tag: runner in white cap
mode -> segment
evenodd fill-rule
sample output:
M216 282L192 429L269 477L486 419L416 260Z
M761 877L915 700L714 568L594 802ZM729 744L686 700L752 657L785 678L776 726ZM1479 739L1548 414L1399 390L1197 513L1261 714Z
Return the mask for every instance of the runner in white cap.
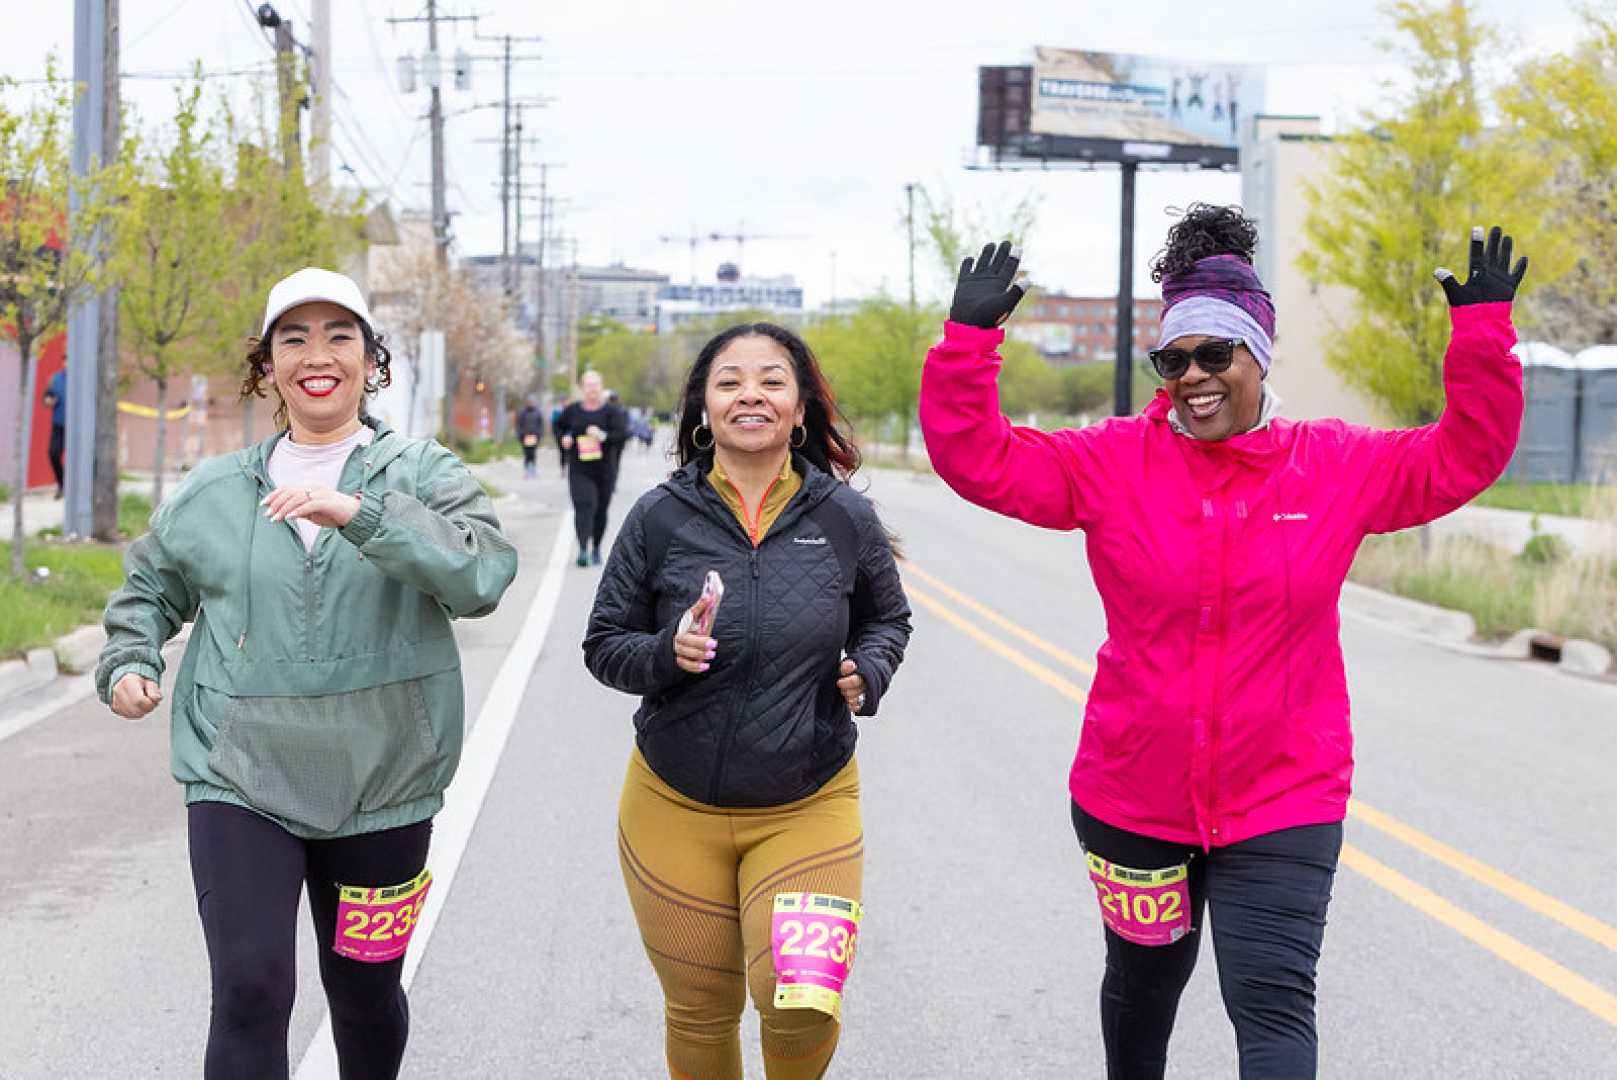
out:
M98 694L122 718L138 720L162 705L163 645L189 621L195 623L172 693L172 773L186 791L192 874L211 966L212 1010L204 1073L207 1078L286 1077L299 894L306 886L342 1076L391 1079L399 1071L410 1013L400 981L403 957L432 880L426 866L431 823L459 761L465 697L451 618L489 614L515 575L516 558L479 483L437 442L407 439L363 413L366 396L387 382L390 359L358 287L345 276L311 267L272 288L241 394L278 397L277 432L257 446L203 461L167 499L125 556L126 582L110 599L105 618L108 640L96 674Z

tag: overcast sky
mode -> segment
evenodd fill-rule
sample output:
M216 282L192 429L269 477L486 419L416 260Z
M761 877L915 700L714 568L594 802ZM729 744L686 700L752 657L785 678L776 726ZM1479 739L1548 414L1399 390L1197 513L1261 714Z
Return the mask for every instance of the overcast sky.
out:
M1116 289L1119 184L1116 172L966 172L974 135L977 66L1030 62L1034 44L1268 65L1267 113L1320 114L1331 131L1353 123L1400 71L1386 47L1391 25L1376 10L1335 0L1160 0L1140 4L1066 0L745 0L685 0L677 4L595 0L540 4L518 0L440 0L440 14L483 14L477 33L544 36L518 50L543 57L514 67L513 92L552 99L526 126L543 144L525 148L525 161L554 161L552 191L566 199L560 228L578 240L581 262L621 261L689 279L690 248L659 237L739 231L768 236L745 245L747 272L796 275L810 303L907 288L903 185L914 180L994 216L1029 192L1040 200L1039 220L1023 263L1041 286L1107 296ZM427 94L404 95L396 81L396 57L425 50L425 24L391 25L385 20L425 13L418 0L333 0L337 169L402 208L429 205ZM254 71L269 71L273 50L250 16L248 0L122 0L124 72L144 76L180 72L201 58L213 89L246 96ZM499 251L498 146L500 111L472 108L499 100L500 65L479 60L471 92L446 90L449 202L460 254ZM9 16L0 43L0 71L17 79L37 78L51 49L71 71L73 2L0 0ZM1171 222L1164 209L1196 200L1238 201L1239 177L1233 174L1142 172L1138 192L1138 289L1155 296L1143 267ZM1482 0L1480 8L1512 41L1497 65L1570 45L1579 22L1563 0ZM127 78L124 92L149 119L169 110L174 81ZM470 22L441 26L440 49L494 55L497 43L476 40ZM718 262L737 257L734 243L702 244L696 270L707 281ZM301 40L308 40L308 0L274 0ZM917 269L923 295L942 295L943 277L923 260ZM537 236L530 204L524 236Z

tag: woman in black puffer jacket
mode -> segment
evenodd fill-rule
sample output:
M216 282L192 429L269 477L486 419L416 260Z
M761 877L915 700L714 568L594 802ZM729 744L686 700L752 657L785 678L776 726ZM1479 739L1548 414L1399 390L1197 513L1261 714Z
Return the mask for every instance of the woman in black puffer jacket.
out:
M705 345L687 379L676 453L681 468L632 507L607 563L584 644L587 667L602 683L642 698L620 812L620 861L647 951L666 997L668 1063L672 1076L742 1077L738 1025L748 989L761 1015L764 1060L770 1080L823 1076L839 1036L840 990L856 946L863 855L853 715L873 716L905 652L910 616L887 534L869 501L847 483L861 459L838 425L840 414L811 351L797 335L771 323L732 326ZM718 599L703 590L711 571L723 582Z

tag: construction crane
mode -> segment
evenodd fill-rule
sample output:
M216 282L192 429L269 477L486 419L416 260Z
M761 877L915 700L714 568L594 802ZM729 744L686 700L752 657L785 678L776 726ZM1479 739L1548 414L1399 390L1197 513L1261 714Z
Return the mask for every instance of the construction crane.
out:
M735 280L739 278L744 252L744 245L747 241L807 238L805 234L766 234L746 233L743 223L738 223L737 230L733 233L713 231L705 233L697 232L693 226L690 232L684 235L661 235L658 240L665 244L685 244L689 248L691 283L697 283L696 254L699 245L706 242L734 242L736 246L736 257L733 263L720 264L719 280Z
M744 223L739 222L735 233L710 232L706 238L714 242L733 241L736 245L736 257L732 268L733 278L739 278L741 268L744 264L744 244L750 240L768 240L801 239L806 238L806 234L766 234L746 233ZM721 280L725 277L721 266Z
M697 283L696 258L696 252L698 245L708 240L708 236L696 232L693 225L691 232L687 236L669 235L659 235L659 241L664 244L679 243L688 244L690 253L690 281L693 286Z

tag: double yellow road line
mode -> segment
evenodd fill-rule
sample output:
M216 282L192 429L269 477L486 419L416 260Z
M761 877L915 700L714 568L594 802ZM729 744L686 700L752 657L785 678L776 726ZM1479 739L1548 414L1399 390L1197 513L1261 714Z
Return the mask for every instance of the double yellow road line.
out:
M1617 996L1590 981L1348 843L1341 852L1341 863L1615 1027L1617 1023ZM1045 640L907 560L902 565L908 599L1037 680L1082 706L1088 700L1085 688L1010 643L1016 641L1040 653L1059 666L1091 678L1095 672L1094 663ZM1617 952L1617 929L1356 799L1350 803L1349 816L1357 822L1398 841L1605 948ZM987 633L982 624L989 624L1001 634Z

